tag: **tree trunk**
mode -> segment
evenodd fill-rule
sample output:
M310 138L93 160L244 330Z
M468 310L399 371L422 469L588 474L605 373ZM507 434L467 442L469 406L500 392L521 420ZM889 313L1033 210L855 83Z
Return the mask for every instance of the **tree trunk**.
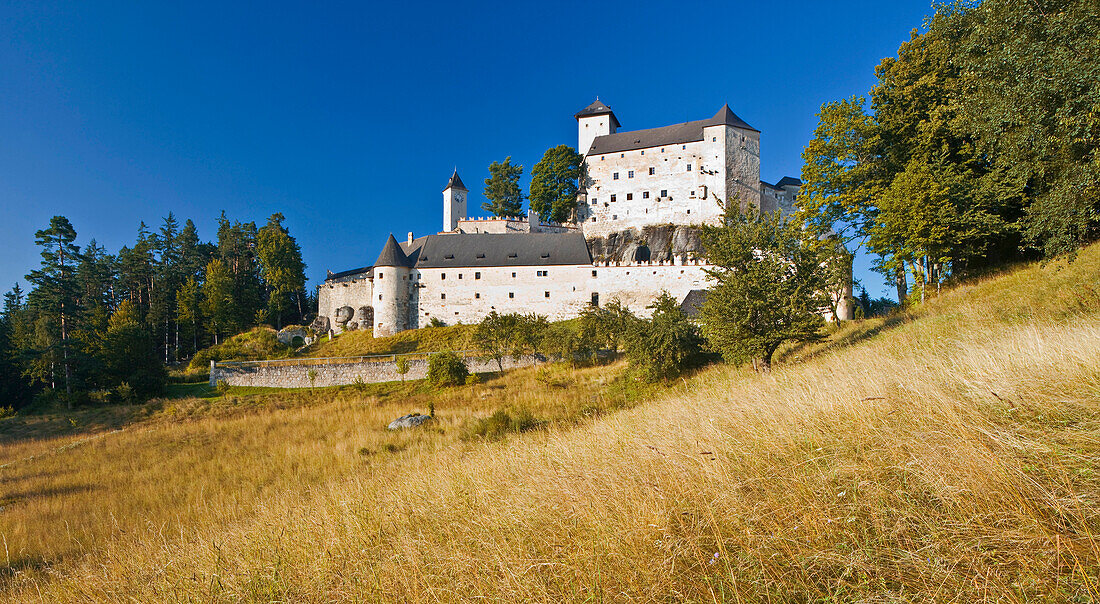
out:
M906 274L904 265L900 265L895 274L895 280L898 296L899 305L904 305L906 299L908 294L908 288Z

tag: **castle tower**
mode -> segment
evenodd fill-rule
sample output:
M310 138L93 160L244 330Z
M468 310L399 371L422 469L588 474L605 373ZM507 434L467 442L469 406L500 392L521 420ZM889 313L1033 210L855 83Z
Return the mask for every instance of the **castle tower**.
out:
M574 115L578 122L578 143L577 152L583 156L587 154L592 145L593 140L598 136L615 133L620 124L611 109L597 98L595 102Z
M446 187L443 191L444 210L443 215L443 231L450 232L457 229L459 220L467 218L467 196L468 190L461 181L456 169L450 178Z
M391 233L374 265L374 291L377 295L372 302L375 309L373 332L374 337L379 337L392 335L407 328L410 265L408 258Z

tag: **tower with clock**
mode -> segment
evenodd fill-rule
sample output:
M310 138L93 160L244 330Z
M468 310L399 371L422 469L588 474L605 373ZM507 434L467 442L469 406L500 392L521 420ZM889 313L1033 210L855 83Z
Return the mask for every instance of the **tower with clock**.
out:
M444 210L443 215L443 232L454 232L458 227L459 221L467 218L467 199L468 189L465 187L455 169L446 187L443 191Z

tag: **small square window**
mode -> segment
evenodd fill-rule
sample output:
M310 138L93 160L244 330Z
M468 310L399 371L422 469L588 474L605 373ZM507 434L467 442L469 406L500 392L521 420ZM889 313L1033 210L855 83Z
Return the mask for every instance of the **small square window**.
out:
M619 174L620 173L616 172L614 173L613 174L613 180L618 180L619 178Z
M441 299L444 300L446 299L446 295L445 293L441 293Z
M617 195L613 194L610 197L610 201L613 202L615 202L617 198Z
M649 175L655 175L655 167L650 167L649 170Z
M716 142L716 137L712 137L712 142Z
M634 172L633 170L629 170L628 173L628 178L633 178L634 176Z
M595 292L591 294L591 299L590 304L593 306L599 306L599 294Z
M511 275L512 278L515 278L516 276L516 272L512 272Z
M597 220L597 218L596 217L592 217L591 220L591 222L596 222Z
M481 273L479 272L475 272L475 280L477 280L481 278Z
M592 277L597 277L597 270L592 270Z
M691 164L687 164L686 168L687 169L685 170L690 172L692 170L692 166Z
M662 198L668 197L668 193L667 190L661 190L660 195Z
M682 150L686 150L686 145L682 145Z
M624 158L626 154L622 153L620 154L620 158Z
M547 298L551 297L550 296L550 292L549 291L545 291L544 293L544 297Z
M627 193L626 196L627 201L632 200L632 193Z
M463 277L462 273L458 274L458 279L460 279L460 281Z
M689 215L690 215L691 210L689 208L687 211L688 216Z
M612 218L612 220L617 220L617 215L613 215Z
M446 274L445 273L441 273L441 280L445 280L446 276Z
M380 300L382 300L382 296L380 293L378 296L379 301Z
M649 197L649 193L650 192L646 191L642 193L643 197L643 199L648 199Z
M646 154L645 153L645 150L643 150L639 153L642 155Z
M509 296L510 300L512 298L514 298L514 292L509 292L508 296Z
M475 293L475 299L480 299L480 293L476 292Z
M597 198L592 198L591 203L591 205L597 205L598 203L598 202Z

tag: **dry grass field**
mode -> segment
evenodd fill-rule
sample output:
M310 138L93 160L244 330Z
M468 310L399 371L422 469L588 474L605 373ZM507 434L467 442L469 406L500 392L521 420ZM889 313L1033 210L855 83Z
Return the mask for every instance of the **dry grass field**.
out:
M788 350L776 370L766 376L719 365L671 386L646 390L620 377L624 367L526 370L435 395L417 383L160 402L116 416L77 417L68 435L57 419L25 419L0 431L0 534L4 548L3 596L18 601L261 601L265 602L408 601L975 602L1087 602L1100 598L1100 272L1100 247L1092 246L1074 262L1022 267L1005 275L953 289L908 314L847 325L822 344ZM477 420L501 409L545 421L537 429L499 439L470 438ZM439 421L429 429L390 435L383 424L401 413L425 410L435 400Z

